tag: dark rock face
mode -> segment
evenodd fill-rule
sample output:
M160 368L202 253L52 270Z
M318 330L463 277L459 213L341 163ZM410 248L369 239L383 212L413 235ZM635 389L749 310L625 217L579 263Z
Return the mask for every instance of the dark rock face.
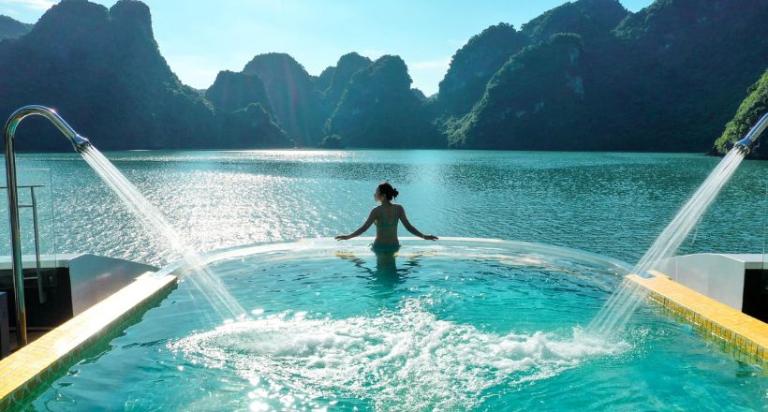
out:
M373 62L369 59L353 52L345 55L340 58L337 64L334 68L333 75L328 86L324 91L324 99L328 107L335 108L338 104L347 88L353 76L358 72L369 67Z
M196 91L182 84L160 54L153 36L149 9L140 1L120 0L111 9L83 0L63 0L43 15L30 33L14 41L0 43L0 113L9 113L20 106L32 103L60 108L63 116L82 133L91 137L94 144L105 150L124 149L259 147L262 134L270 135L274 130L249 129L226 135L217 134L218 121L210 104ZM31 150L69 150L49 125L36 119L19 130L19 147ZM25 71L7 62L25 61Z
M443 112L449 115L464 115L482 97L489 80L498 72L507 61L525 47L547 42L554 35L561 33L576 33L589 42L603 39L630 13L616 0L579 0L548 11L523 26L522 30L518 31L511 25L502 23L490 27L472 38L453 56L450 68L440 85L438 105Z
M624 103L612 112L616 127L605 132L627 138L627 149L660 150L707 150L737 109L746 89L762 74L768 64L768 27L763 23L768 16L768 2L757 0L733 2L722 0L660 0L649 7L628 18L616 29L620 50L614 54L613 61L624 61L623 71L614 69L610 74L610 80L619 86L613 100L621 99Z
M411 81L406 65L398 56L386 56L374 62L356 53L350 53L341 57L336 65L327 69L317 78L313 78L292 58L285 54L272 53L255 57L242 72L222 75L206 95L217 107L223 105L217 96L221 94L225 83L234 81L235 76L241 76L235 88L244 89L242 76L251 76L262 81L276 124L280 125L298 146L318 146L328 148L353 147L383 147L395 148L444 146L431 122L432 116L426 107L424 95L410 87ZM246 103L264 101L254 91L239 96L228 108L242 107Z
M768 26L758 23L768 17L768 2L756 0L733 2L725 0L659 0L639 13L626 15L617 5L613 10L598 6L614 2L606 0L582 0L558 8L524 26L522 31L533 40L555 32L577 30L583 44L577 67L565 68L559 55L551 54L544 58L526 62L523 67L520 60L545 43L536 43L519 52L489 81L482 97L476 101L472 111L461 118L445 122L443 127L452 144L463 147L551 149L690 151L705 151L737 107L746 88L764 71L768 61ZM554 105L543 98L552 92L554 79L550 75L552 70L560 70L560 78L567 75L575 79L572 84L580 99L577 105L568 93L560 94L556 111L548 111ZM544 104L536 116L530 116L531 111L521 109L524 95L533 100L528 105ZM592 23L599 11L601 24ZM615 21L620 21L613 30L606 30ZM522 84L516 76L527 79Z
M318 91L325 92L331 84L336 68L335 66L330 66L323 70L320 75L316 78L315 83L315 87Z
M468 43L456 52L452 59L449 69L439 86L438 104L443 111L452 115L463 114L469 111L472 107L482 96L489 80L510 58L528 44L528 39L512 26L504 23L487 28L486 30L470 39Z
M22 36L31 31L32 25L19 22L12 18L4 15L0 15L0 40L7 39L14 39Z
M258 76L264 84L275 118L286 132L290 138L294 139L299 146L311 146L318 143L321 135L322 123L322 116L320 110L320 96L314 87L312 78L299 63L290 56L282 53L270 53L256 56L244 67L243 74Z
M616 0L580 0L567 3L546 12L524 25L521 31L534 44L548 41L552 36L561 33L574 33L580 35L585 42L591 42L604 38L625 18L631 14Z
M354 74L339 104L327 125L327 134L339 136L343 145L350 147L391 148L404 147L431 147L436 145L436 134L431 124L424 105L410 87L412 82L404 62L398 56L383 56L367 68Z
M258 76L228 71L223 71L218 74L213 85L206 91L205 96L213 105L217 111L230 112L245 108L252 103L260 104L265 111L271 112L271 108L265 88L262 82Z
M228 137L220 142L219 147L237 149L245 147L240 143L253 138L253 132L258 131L259 148L283 148L293 144L285 133L274 120L272 116L261 104L252 103L243 108L231 112L219 113L217 121L219 135Z
M166 148L219 148L297 146L409 148L414 147L446 147L500 149L707 151L725 123L737 112L716 147L720 150L748 128L765 105L764 78L754 85L739 109L746 90L768 68L768 4L767 0L659 0L636 14L628 13L617 0L578 0L553 9L517 29L504 23L487 28L456 52L437 95L427 98L412 86L406 65L398 56L386 56L374 61L352 52L314 78L288 54L272 53L256 56L241 73L221 72L210 89L202 93L182 84L159 52L148 7L137 0L121 0L109 9L85 0L63 0L44 14L34 28L0 16L0 71L0 113L8 114L24 104L43 104L59 108L66 119L103 149ZM34 119L20 129L19 147L34 150L70 149L46 123Z
M583 109L585 96L584 83L583 51L580 37L572 35L555 35L549 42L529 47L517 54L501 68L489 83L485 94L473 111L474 116L463 123L461 130L457 130L451 144L486 149L578 149L583 143L577 140L562 141L562 132L566 130L579 130L585 126ZM529 139L530 135L537 135L537 140ZM470 137L470 141L461 140Z

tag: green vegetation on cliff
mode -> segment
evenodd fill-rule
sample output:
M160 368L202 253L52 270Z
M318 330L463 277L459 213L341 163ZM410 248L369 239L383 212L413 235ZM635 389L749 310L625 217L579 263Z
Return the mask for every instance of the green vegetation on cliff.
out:
M155 149L176 148L259 147L266 143L274 145L275 126L267 122L244 121L238 122L244 128L228 134L218 134L219 120L210 104L200 93L181 83L161 55L153 36L150 11L144 3L132 0L120 0L109 9L84 0L63 0L45 13L29 33L17 39L0 41L0 113L8 114L20 106L35 103L59 108L62 114L78 131L88 136L102 149ZM33 150L50 150L67 149L65 140L59 137L50 125L35 118L19 131L19 148ZM23 71L9 62L25 62Z
M748 91L747 96L743 101L736 112L735 116L728 122L723 133L715 142L715 150L720 153L726 152L731 144L744 137L751 128L764 114L768 113L768 71L766 71L754 85L752 85ZM765 157L767 156L758 149L753 152L760 157ZM766 139L763 136L761 140Z
M344 146L353 147L393 148L412 147L435 147L437 137L423 103L410 87L412 81L403 60L396 56L383 56L365 69L354 74L336 109L327 122L326 131L327 135L337 135Z
M157 50L148 6L136 0L119 0L111 9L83 0L63 0L43 15L33 28L0 16L0 59L0 113L8 113L25 104L36 103L57 107L75 126L105 149L255 147L444 147L498 149L706 151L735 111L736 115L716 145L718 149L745 132L766 105L766 79L759 80L739 109L745 90L768 68L768 2L764 0L658 0L638 13L630 13L616 0L578 0L563 4L524 24L520 31L505 22L490 27L470 39L454 56L437 95L428 98L412 87L407 65L397 56L385 56L375 61L350 52L317 76L311 76L295 58L281 52L257 55L239 73L223 71L207 91L198 91L182 84ZM22 138L20 147L38 150L65 148L64 142L55 138ZM36 137L53 134L49 126L34 120L20 132ZM24 70L19 70L15 62L24 62Z
M448 71L439 85L438 103L442 110L448 114L463 114L470 110L477 100L481 98L490 79L504 64L512 56L528 44L528 39L509 24L502 23L490 27L470 39L467 44L457 51L453 57Z
M337 64L333 69L333 74L327 88L323 90L323 97L326 103L326 106L333 110L336 108L354 75L359 72L369 67L373 63L370 59L353 52L345 55L339 59Z
M606 138L628 141L620 147L632 150L683 150L704 152L709 149L744 97L744 91L768 68L768 42L764 41L768 28L764 23L768 17L768 2L761 0L658 0L650 6L626 18L616 29L616 50L601 60L612 66L606 78L612 90L603 89L602 94L608 97L603 105L597 105L597 112L604 111L613 125L604 130Z
M521 32L529 38L529 42L533 44L546 42L554 35L561 33L575 33L581 36L585 41L590 42L603 39L607 35L625 18L630 14L617 0L578 0L580 1L569 2L546 12L522 26Z
M618 6L603 20L602 31L576 33L583 39L577 67L566 68L562 64L563 58L555 53L513 70L506 66L498 71L487 85L484 95L467 115L444 122L443 128L451 143L459 147L604 150L706 151L743 98L743 92L768 66L768 42L762 41L768 34L768 27L758 22L768 19L768 2L760 0L658 0L651 6L634 14L627 14L612 31L606 29L624 13ZM554 18L554 12L579 11L573 16L598 16L605 12L605 5L617 3L612 0L580 0L554 10L524 26L523 33L553 33L601 26L594 24L575 24L579 19ZM566 93L562 79L572 79L578 94ZM511 62L532 51L530 47L511 57ZM552 92L559 85L563 93L558 95ZM563 27L551 27L558 20ZM540 106L532 116L530 108ZM530 26L539 20L536 30Z
M584 127L584 88L581 38L573 34L554 35L549 42L528 47L510 59L490 81L482 98L460 124L460 128L449 136L450 145L487 149L580 149L583 143L577 139L562 141L562 133L567 130L578 130Z
M511 58L526 47L548 42L552 36L562 33L574 33L591 42L605 39L610 33L629 13L617 0L581 0L564 4L543 14L527 23L518 31L511 25L503 23L489 27L479 34L471 38L453 57L448 71L440 85L437 105L441 112L452 116L466 114L482 98L489 81L502 67ZM450 123L455 120L449 118Z
M259 102L268 112L270 106L274 120L298 146L317 146L329 148L352 147L405 148L412 147L445 147L432 124L423 93L411 88L411 81L406 64L398 56L385 56L374 62L356 53L345 54L338 61L337 65L326 69L319 77L311 77L299 63L286 54L272 53L255 57L241 73L221 72L216 82L207 92L207 96L217 107L222 106L220 95L227 95L228 110ZM266 92L266 100L256 88L262 81Z

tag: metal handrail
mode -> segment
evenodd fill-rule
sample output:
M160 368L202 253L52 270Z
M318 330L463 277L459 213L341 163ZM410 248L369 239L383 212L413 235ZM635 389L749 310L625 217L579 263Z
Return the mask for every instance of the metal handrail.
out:
M17 188L30 190L30 204L19 204L18 208L28 208L32 209L34 243L35 255L36 278L38 290L38 298L40 303L44 303L48 300L43 287L41 259L40 246L39 222L35 189L45 187L44 185L19 185ZM0 189L8 189L8 186L0 186ZM31 278L23 278L26 280Z
M8 201L12 254L11 259L12 263L13 283L16 307L17 331L17 338L19 347L24 346L28 343L27 330L27 317L24 296L24 282L21 243L17 180L14 143L16 129L25 118L32 116L41 116L50 121L71 143L77 152L81 152L91 145L88 139L80 135L63 119L52 109L44 106L32 105L20 108L11 114L4 127L6 178L8 190Z

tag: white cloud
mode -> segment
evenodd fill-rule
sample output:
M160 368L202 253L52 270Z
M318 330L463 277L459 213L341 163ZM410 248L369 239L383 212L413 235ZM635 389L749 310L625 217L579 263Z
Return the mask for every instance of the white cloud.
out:
M21 6L26 8L40 11L44 11L48 9L58 2L54 0L3 0L4 3L8 3L11 5Z

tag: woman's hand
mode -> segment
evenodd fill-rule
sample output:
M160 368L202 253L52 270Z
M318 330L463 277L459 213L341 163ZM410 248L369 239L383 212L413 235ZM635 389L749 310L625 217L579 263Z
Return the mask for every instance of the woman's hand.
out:
M431 235L424 235L423 238L425 240L435 241L439 239L437 236Z
M339 235L335 237L335 240L339 241L348 240L352 237L348 235Z

